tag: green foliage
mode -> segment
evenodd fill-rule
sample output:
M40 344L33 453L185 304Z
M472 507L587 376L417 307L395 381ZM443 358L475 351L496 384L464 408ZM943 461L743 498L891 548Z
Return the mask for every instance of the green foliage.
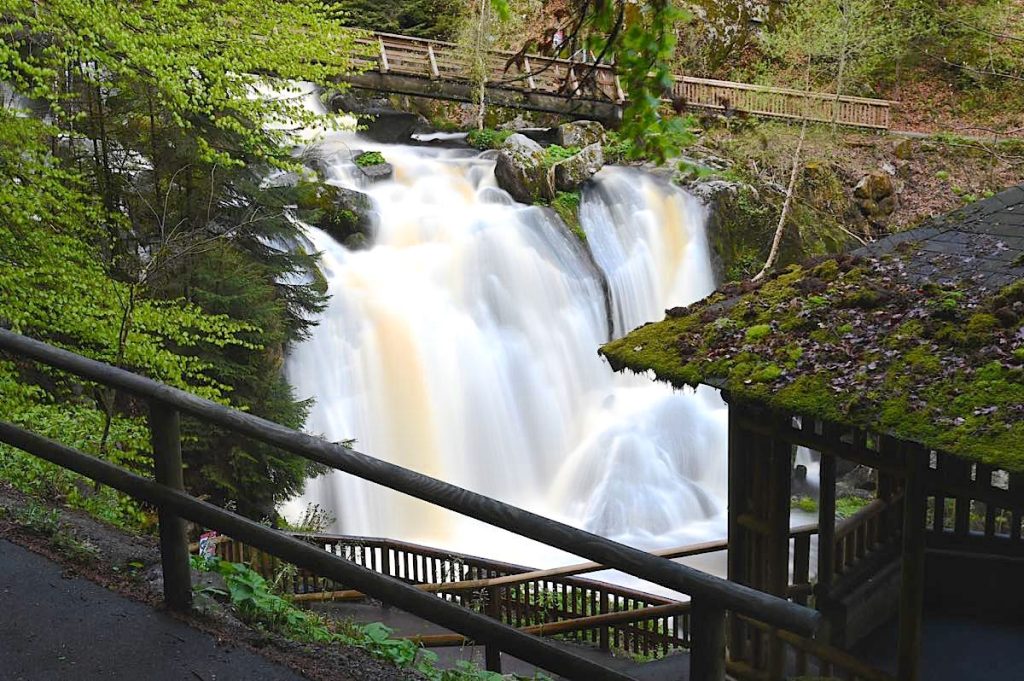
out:
M374 31L393 33L431 39L452 40L460 24L463 5L455 0L330 0L332 4L344 11L343 21L346 25Z
M338 119L322 119L305 106L292 80L331 84L337 74L349 70L354 38L331 9L314 0L259 3L249 0L121 3L110 0L58 0L44 4L15 0L0 8L0 80L49 109L51 126L3 109L0 119L0 317L18 331L296 428L302 425L308 405L296 400L280 372L286 344L304 336L325 300L315 256L295 247L299 233L286 211L295 200L288 190L261 185L271 167L293 168L291 128L307 124L336 125ZM0 361L0 416L145 475L151 468L144 403L28 363ZM183 449L188 489L255 517L274 516L274 504L298 491L306 477L322 470L291 454L185 420ZM122 525L145 528L151 520L134 502L12 449L1 448L0 473L24 490L66 501Z
M616 65L628 101L619 133L630 140L635 154L660 163L682 150L681 141L688 139L687 120L663 109L662 99L674 86L673 61L676 44L677 24L690 16L668 0L660 0L639 4L629 3L625 0L589 4L590 14L586 18L587 37L583 46L596 54L602 54L609 50L614 53Z
M836 498L836 517L839 519L845 519L854 515L860 510L871 503L871 499L854 496L844 496Z
M7 516L24 532L48 540L53 549L67 558L78 563L86 563L96 560L98 556L98 548L88 541L79 538L76 531L62 522L59 511L48 507L34 500L30 500L26 505L14 508L0 507L0 517Z
M544 149L543 163L546 168L550 168L562 161L569 159L581 150L577 147L562 147L553 143Z
M807 513L817 513L818 509L818 502L811 497L803 496L801 497L794 497L791 502L791 507Z
M384 157L380 152L374 151L367 151L369 152L364 152L355 157L354 162L358 167L367 167L387 163Z
M842 76L842 91L847 94L878 94L878 86L890 83L911 70L928 71L961 86L1001 89L1010 92L1014 77L1024 74L1024 53L1018 41L1005 38L1020 23L1019 7L1002 0L986 0L968 3L939 3L926 0L804 0L798 3L787 3L763 37L761 46L767 59L759 65L762 73L770 80L791 81L796 70L802 76L808 65L814 85L822 89L836 89ZM890 21L878 21L884 14Z
M391 638L392 630L380 622L360 625L329 620L313 612L301 609L285 598L273 591L273 585L251 568L243 564L225 561L219 558L209 559L192 555L191 562L193 569L216 573L224 580L225 589L210 587L198 588L199 592L207 596L225 598L243 620L251 625L303 642L336 643L362 648L375 657L388 661L401 669L414 669L430 681L499 681L507 677L479 669L476 665L463 661L452 670L440 670L436 667L437 657L433 652L418 647L411 640Z
M514 132L513 130L496 130L492 128L484 128L470 131L467 135L466 139L467 143L476 148L482 150L495 149L500 147Z
M188 133L199 159L226 165L241 163L246 156L277 163L287 163L287 133L281 123L311 123L319 117L305 107L288 81L306 81L331 86L339 72L349 71L355 36L344 30L337 15L317 0L290 0L268 3L251 0L215 0L125 3L112 0L53 0L42 5L28 0L10 0L0 14L0 81L9 82L24 95L47 100L67 125L87 97L94 108L106 103L91 100L117 88L119 98L143 93L168 124ZM142 107L132 117L119 122L126 127L142 127L153 113ZM268 86L282 88L288 97L252 97L253 92L265 91ZM54 90L54 83L70 84L70 89Z
M555 197L551 202L551 206L574 235L582 242L586 242L587 238L579 219L579 211L582 198L579 191L571 192L558 192Z

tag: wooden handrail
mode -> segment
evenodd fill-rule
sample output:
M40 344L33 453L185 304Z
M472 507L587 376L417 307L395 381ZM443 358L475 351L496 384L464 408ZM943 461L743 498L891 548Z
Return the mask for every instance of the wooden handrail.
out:
M894 677L866 664L857 658L839 649L814 640L805 638L785 630L781 630L764 623L744 616L739 616L742 620L755 628L779 639L799 650L814 656L846 671L865 681L897 681Z
M472 639L496 644L511 654L571 678L583 673L611 681L630 681L631 677L561 649L490 618L421 592L395 579L384 576L324 551L302 541L169 487L134 474L113 464L85 454L0 420L0 441L153 505L161 509L244 541L265 551L330 578L353 584L383 600L411 613L461 633Z
M485 579L467 580L455 582L439 582L414 585L420 590L432 593L476 590L492 587L517 585L525 582L556 577L578 576L608 569L608 566L594 562L587 562L562 567L531 571ZM727 540L716 540L696 544L651 551L649 555L670 559L690 557L727 550L728 546ZM339 590L341 591L317 592L295 595L294 600L310 602L356 600L366 597L357 590ZM817 530L816 524L810 524L791 529L790 538L805 534L814 534ZM349 538L338 535L307 535L318 540L325 538L340 540ZM414 547L421 550L426 547Z
M132 373L0 328L0 349L149 400L152 409L165 415L183 413L339 470L673 590L690 595L694 604L694 632L691 665L694 681L707 679L720 662L725 610L745 614L778 627L802 633L813 633L823 620L820 613L780 598L650 554L344 447L222 405ZM158 506L162 522L179 516L207 526L327 578L353 587L423 618L570 678L625 679L629 677L557 648L492 619L448 602L304 542L192 497L169 484L159 484L8 423L0 422L0 441ZM164 428L163 450L171 453L178 436L173 428ZM161 555L178 555L185 547L167 548L168 541L161 541ZM179 575L177 569L164 577ZM180 575L188 580L187 568Z
M581 617L556 622L537 624L519 628L518 631L539 636L550 636L608 625L628 623L682 614L691 611L690 602L683 602L650 607L641 609ZM436 634L434 635L415 635L404 637L418 645L429 647L443 647L473 645L473 640L457 634Z
M807 117L812 120L833 121L845 125L883 129L889 128L893 102L886 100L720 80L677 75L671 93L666 93L665 100L682 101L688 106L721 110L733 110L761 116L792 119ZM538 93L567 99L586 100L622 106L626 99L614 64L495 50L489 50L482 56L488 70L488 87L530 93ZM376 59L384 75L442 80L465 83L470 80L469 71L463 68L453 69L451 64L467 62L466 47L451 43L386 33L360 33L356 41L359 45L372 46L380 52ZM749 99L753 94L803 101L803 105L789 106L774 100L762 104ZM376 82L360 86L386 90L387 82ZM425 96L444 96L430 88L424 88ZM580 72L584 68L595 77L584 80ZM544 78L545 71L555 74L555 78ZM530 100L520 105L530 108Z

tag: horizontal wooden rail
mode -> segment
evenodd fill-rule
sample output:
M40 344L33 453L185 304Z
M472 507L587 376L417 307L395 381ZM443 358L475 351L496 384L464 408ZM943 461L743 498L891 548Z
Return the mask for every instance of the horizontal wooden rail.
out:
M368 48L367 55L355 57L356 64L383 76L380 80L369 81L356 75L346 78L356 86L387 90L389 85L397 87L399 78L424 78L421 95L429 97L462 98L451 94L446 97L436 80L467 84L482 67L488 89L511 90L533 95L545 95L563 99L567 111L573 100L623 105L626 99L613 64L583 60L492 50L478 55L457 44L385 33L361 33L356 43ZM883 100L711 79L677 76L663 99L691 107L738 112L767 117L810 120L877 129L890 128L892 102ZM518 102L518 107L548 110L551 104L540 106L539 100L527 98Z
M565 551L690 596L708 606L744 614L777 627L811 635L820 625L823 617L818 612L746 586L740 585L596 535L358 452L351 449L224 406L127 371L64 350L0 328L0 349L30 358L96 382L142 396L230 430L305 457L322 464ZM415 593L434 602L436 598L410 588ZM10 425L3 430L11 436ZM257 537L265 545L266 537Z
M434 593L484 589L490 587L509 586L537 580L582 575L609 569L608 566L593 561L560 567L538 570L484 579L468 580L456 582L438 582L414 585L421 590ZM707 542L651 551L649 555L670 559L676 559L690 557L728 550L728 540L715 540ZM295 595L295 601L333 601L356 600L366 597L355 589L341 591L319 592ZM790 538L805 534L814 534L818 528L813 524L792 528Z
M119 467L37 435L12 424L0 421L0 440L34 455L197 523L237 538L293 563L339 581L350 583L384 601L423 618L459 632L472 640L495 644L508 653L570 678L591 678L626 681L632 677L563 650L544 641L484 616L419 591L393 578L384 576L263 525L127 471Z
M741 616L742 620L753 627L781 641L796 650L812 656L825 663L841 671L840 677L860 681L897 681L894 677L865 663L853 656L841 650L814 640L804 638L791 632L777 629L764 623ZM742 672L747 670L741 667L739 676L748 676Z
M537 624L519 628L522 632L539 636L552 636L586 629L618 624L629 623L661 617L668 617L690 612L691 608L690 603L675 603L635 610L581 617L550 623ZM405 637L418 645L429 647L446 647L472 645L472 641L461 635L455 634L437 634L433 635L416 635Z

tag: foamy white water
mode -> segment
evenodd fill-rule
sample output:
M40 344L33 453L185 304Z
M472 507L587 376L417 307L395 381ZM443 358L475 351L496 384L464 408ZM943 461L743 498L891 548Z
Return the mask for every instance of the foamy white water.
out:
M725 536L726 407L714 391L676 392L645 377L615 375L597 353L599 345L643 323L662 318L665 308L690 303L714 289L701 204L683 192L638 171L606 167L585 190L581 217L593 258L549 210L514 203L494 182L492 153L377 145L336 133L322 144L326 154L353 148L381 150L396 169L394 181L359 187L375 200L380 220L372 249L352 252L312 227L308 236L322 255L332 301L310 339L292 350L286 369L299 397L316 398L307 429L333 440L355 438L361 451L644 549L678 545ZM398 538L533 566L547 566L569 560L559 552L336 472L311 482L292 510L315 501L338 515L337 532ZM332 182L355 187L358 174L346 160L331 165ZM610 290L613 328L609 329L604 289Z

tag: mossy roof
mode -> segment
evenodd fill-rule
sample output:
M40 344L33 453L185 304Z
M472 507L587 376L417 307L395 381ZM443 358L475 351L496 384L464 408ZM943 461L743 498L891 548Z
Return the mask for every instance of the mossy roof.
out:
M1013 471L1024 471L1024 189L1024 184L907 232L897 234L851 254L790 267L758 284L730 284L692 306L668 310L666 320L641 327L600 349L616 370L648 371L676 386L707 384L726 389L731 395L796 413L860 427Z

